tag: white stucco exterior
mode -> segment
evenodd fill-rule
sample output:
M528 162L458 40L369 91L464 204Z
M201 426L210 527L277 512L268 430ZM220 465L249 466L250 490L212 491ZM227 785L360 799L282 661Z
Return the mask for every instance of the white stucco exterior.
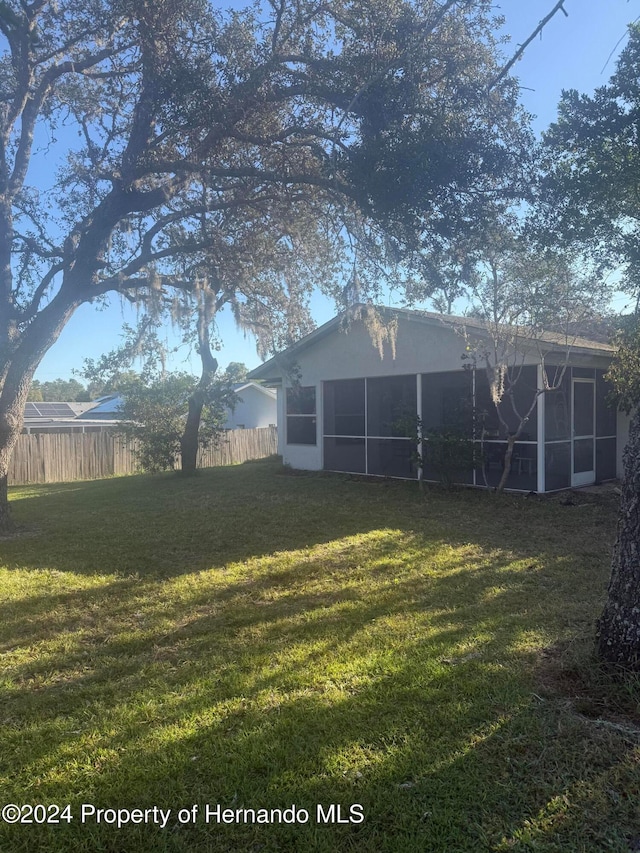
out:
M432 322L428 324L414 319L409 315L399 321L394 355L389 341L384 341L382 358L369 332L361 321L354 323L347 329L336 328L330 334L318 338L313 344L295 354L295 361L301 373L299 382L304 385L316 384L324 380L401 375L422 372L441 372L461 369L463 365L462 356L465 351L465 341L463 335L454 331L443 323ZM537 364L538 360L536 354L524 360L524 364Z
M278 425L277 410L277 400L276 393L273 389L262 386L254 382L248 382L235 389L238 401L234 411L230 413L224 428L229 429L236 429L243 428L247 429L262 428Z

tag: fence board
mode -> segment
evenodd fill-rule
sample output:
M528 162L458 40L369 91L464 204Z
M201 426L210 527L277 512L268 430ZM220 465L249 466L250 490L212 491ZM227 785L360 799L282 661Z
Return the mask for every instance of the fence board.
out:
M99 479L105 477L135 473L138 469L135 454L135 441L108 430L99 432L81 433L41 433L20 435L12 457L9 473L9 484L17 485L64 482L78 480ZM198 464L200 468L234 464L275 454L277 450L277 431L275 427L228 431L218 446L209 448L199 454Z

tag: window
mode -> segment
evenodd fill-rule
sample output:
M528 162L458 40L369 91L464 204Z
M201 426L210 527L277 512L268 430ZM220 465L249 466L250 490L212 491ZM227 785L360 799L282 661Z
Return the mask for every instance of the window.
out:
M365 438L339 437L324 437L324 466L326 470L354 473L366 473L366 459Z
M599 437L611 437L616 436L617 428L617 409L615 403L610 398L612 387L605 379L605 371L601 370L596 370L596 435Z
M316 418L316 391L315 386L298 386L286 389L287 439L287 444L316 445L317 441Z
M566 488L571 485L571 444L568 442L553 442L545 444L545 491L551 491Z
M412 441L408 440L392 438L367 439L367 449L369 473L400 478L411 479L415 478L417 474L415 462L416 447Z
M596 439L596 477L597 481L604 481L616 478L617 472L616 437L610 438Z
M499 405L500 419L491 398L491 394L486 372L483 368L477 369L475 380L475 437L479 439L483 425L485 430L485 438L505 439L507 431L514 434L520 426L520 418L525 416L536 399L537 379L537 368L533 366L515 367L512 372L513 385L511 397L507 388ZM519 437L523 441L537 441L537 411L535 406Z
M460 370L455 372L442 372L422 375L422 413L423 431L425 435L431 430L442 432L454 432L469 439L473 438L473 379L471 371Z

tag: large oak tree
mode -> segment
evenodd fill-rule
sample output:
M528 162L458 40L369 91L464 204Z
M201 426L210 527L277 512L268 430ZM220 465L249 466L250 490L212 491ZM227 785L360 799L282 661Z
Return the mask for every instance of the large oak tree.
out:
M482 215L484 204L522 192L518 181L530 144L517 103L517 86L506 76L494 84L499 63L489 0L269 0L242 11L223 11L204 0L3 0L0 8L0 527L8 527L7 470L33 373L78 306L113 294L159 307L194 291L209 324L221 308L231 303L239 320L267 332L303 305L315 275L290 275L305 269L303 249L332 246L333 259L351 258L358 242L394 249L411 244L414 234L450 234ZM59 165L45 186L33 177L45 154ZM327 266L327 289L337 288L339 263ZM278 249L290 258L282 269L272 260Z

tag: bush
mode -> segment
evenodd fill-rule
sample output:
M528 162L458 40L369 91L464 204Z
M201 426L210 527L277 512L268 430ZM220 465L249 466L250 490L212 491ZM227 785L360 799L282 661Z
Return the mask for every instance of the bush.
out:
M423 468L428 466L436 472L439 482L446 487L450 487L461 480L462 473L468 471L481 464L480 454L474 443L457 430L453 429L431 429L424 435L422 461Z

